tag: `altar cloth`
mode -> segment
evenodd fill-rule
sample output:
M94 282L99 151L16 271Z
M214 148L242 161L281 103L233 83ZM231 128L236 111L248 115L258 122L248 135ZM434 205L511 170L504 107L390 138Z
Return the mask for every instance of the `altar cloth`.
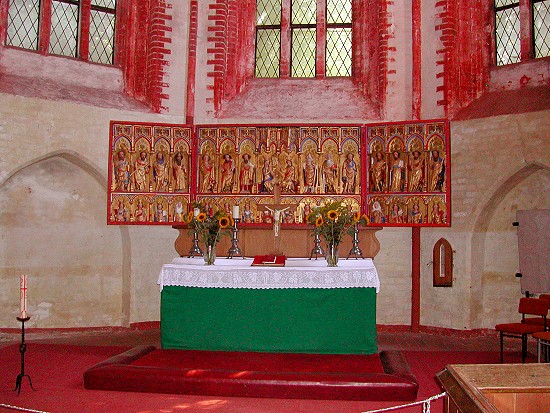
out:
M338 267L327 268L325 260L288 259L286 267L251 267L251 259L234 258L230 259L218 258L214 266L205 266L202 258L178 258L162 267L158 282L161 288L161 347L195 350L280 352L332 354L372 354L377 352L376 335L376 293L381 286L372 260L341 260Z
M204 265L203 258L175 258L172 263L163 265L158 280L161 292L164 286L177 286L211 288L238 288L261 289L288 288L375 288L378 293L381 285L372 259L350 260L340 260L338 267L328 267L324 259L314 260L291 258L287 259L285 267L263 267L251 266L253 259L233 258L235 259L218 258L215 265Z

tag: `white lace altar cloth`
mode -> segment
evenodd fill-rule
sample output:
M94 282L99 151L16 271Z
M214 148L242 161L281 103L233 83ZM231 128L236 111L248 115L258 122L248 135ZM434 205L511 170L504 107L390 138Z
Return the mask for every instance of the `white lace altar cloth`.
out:
M286 260L286 267L276 267L251 266L252 259L235 258L231 259L221 258L216 259L215 265L205 266L203 258L175 258L172 263L163 265L159 277L158 282L161 292L164 286L176 286L210 288L282 289L287 288L375 288L379 293L380 283L378 275L372 259L340 260L337 267L327 267L325 259L313 260L297 258L290 258Z

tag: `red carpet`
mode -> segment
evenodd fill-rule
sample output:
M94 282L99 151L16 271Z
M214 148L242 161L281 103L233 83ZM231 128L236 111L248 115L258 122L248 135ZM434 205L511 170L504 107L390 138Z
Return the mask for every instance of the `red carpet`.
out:
M86 389L162 393L295 399L356 400L415 400L419 385L400 352L383 352L379 355L307 354L169 350L158 350L150 346L138 346L88 369L83 375Z
M400 402L378 402L280 399L176 395L90 390L84 389L83 374L90 367L125 350L124 348L35 344L27 342L26 363L26 373L31 376L36 391L31 390L25 378L20 396L14 390L15 380L20 371L20 357L17 345L0 348L0 403L55 413L185 413L191 412L238 413L359 413L378 408L400 405ZM418 400L440 393L440 389L434 377L448 364L498 363L500 355L496 352L436 352L404 351L403 354L419 383ZM435 401L431 407L431 413L442 413L442 401ZM399 413L419 413L423 410L418 407L401 409ZM507 355L506 362L518 361L518 357ZM0 412L5 413L14 411L0 407Z

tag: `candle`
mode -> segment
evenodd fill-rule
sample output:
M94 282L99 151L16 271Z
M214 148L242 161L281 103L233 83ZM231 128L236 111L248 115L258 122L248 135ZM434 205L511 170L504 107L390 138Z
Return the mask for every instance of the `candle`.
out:
M197 217L199 215L200 211L200 209L198 208L194 208L193 213L194 213L194 217Z
M241 217L239 216L240 212L239 209L239 205L234 205L232 209L232 215L233 219L238 219Z
M27 318L27 277L24 273L20 278L20 318L23 319Z

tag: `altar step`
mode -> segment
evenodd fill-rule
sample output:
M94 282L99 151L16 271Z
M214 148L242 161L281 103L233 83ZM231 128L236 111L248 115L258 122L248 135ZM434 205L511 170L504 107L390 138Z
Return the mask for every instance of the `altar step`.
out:
M161 350L151 346L138 346L89 368L84 374L84 384L86 389L221 396L305 399L402 401L416 400L418 384L400 351L386 351L372 355L343 355L205 351L189 350Z

